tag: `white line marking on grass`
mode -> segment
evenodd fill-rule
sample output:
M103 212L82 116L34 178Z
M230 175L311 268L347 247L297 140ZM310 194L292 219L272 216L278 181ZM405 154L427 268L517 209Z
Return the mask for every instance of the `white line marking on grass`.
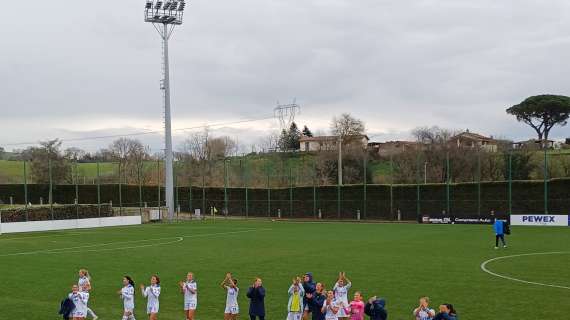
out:
M33 251L13 253L0 255L0 257L17 256L40 254L50 254L84 252L99 252L120 250L129 249L149 247L177 243L182 241L186 238L190 238L209 237L245 233L257 231L267 231L273 229L267 228L260 229L253 229L236 231L213 233L199 234L162 238L121 241L98 244L70 247L49 249ZM126 246L114 248L105 248L101 249L100 247L108 246L118 244L138 243L143 242L167 240L165 239L175 239L171 241L130 246ZM95 249L89 249L91 248L97 248Z
M480 266L481 270L493 276L509 280L526 284L536 285L555 288L566 289L570 290L570 287L563 286L550 284L546 284L537 282L523 280L516 278L503 275L491 271L487 268L487 264L495 261L517 257L526 256L542 255L563 254L570 254L570 252L543 252L541 253L532 253L511 255L498 257L487 260L483 262Z

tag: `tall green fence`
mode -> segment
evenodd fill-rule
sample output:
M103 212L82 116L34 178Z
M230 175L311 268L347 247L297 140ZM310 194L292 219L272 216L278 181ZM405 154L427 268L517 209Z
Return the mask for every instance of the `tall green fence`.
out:
M175 203L179 212L193 212L197 209L208 214L214 211L219 215L291 218L417 220L423 215L447 215L459 217L485 217L492 211L499 215L516 214L570 214L570 153L551 151L538 151L534 153L477 153L467 158L456 158L448 153L437 159L431 158L421 153L374 158L367 155L360 159L349 159L344 166L343 186L337 183L333 161L323 161L318 155L268 156L255 155L207 162L175 162ZM45 205L52 213L62 205L74 205L78 214L83 205L94 205L99 215L109 207L117 208L118 214L126 214L136 209L140 212L146 207L164 207L164 163L159 160L145 162L135 168L125 163L69 163L70 172L58 177L57 166L50 161L43 182L33 175L30 162L11 163L10 181L0 165L0 210L13 206L22 207L23 220L27 219L28 206Z

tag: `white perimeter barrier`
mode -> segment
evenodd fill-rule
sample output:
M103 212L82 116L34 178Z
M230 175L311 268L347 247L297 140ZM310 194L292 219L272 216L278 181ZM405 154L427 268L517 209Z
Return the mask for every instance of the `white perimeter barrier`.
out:
M0 234L5 233L14 233L27 232L46 231L72 229L91 228L117 226L140 225L142 222L141 216L121 216L119 217L87 218L83 219L57 220L47 221L38 221L20 222L0 223Z
M570 221L568 215L511 215L510 218L511 225L532 226L569 226Z

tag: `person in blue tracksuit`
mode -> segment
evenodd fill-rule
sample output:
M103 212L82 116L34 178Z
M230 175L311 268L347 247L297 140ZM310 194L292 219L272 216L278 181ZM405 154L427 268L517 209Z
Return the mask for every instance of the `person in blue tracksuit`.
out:
M311 272L307 272L303 277L303 281L302 285L305 293L305 297L303 299L304 311L303 316L303 320L307 320L309 319L309 315L312 311L309 307L306 297L307 294L311 294L315 293L316 289L316 284L313 279L313 275Z
M505 223L501 220L496 218L493 227L496 236L495 238L496 242L495 243L495 249L499 249L499 238L501 241L504 249L505 248L507 247L505 240L504 233L505 226L504 225Z

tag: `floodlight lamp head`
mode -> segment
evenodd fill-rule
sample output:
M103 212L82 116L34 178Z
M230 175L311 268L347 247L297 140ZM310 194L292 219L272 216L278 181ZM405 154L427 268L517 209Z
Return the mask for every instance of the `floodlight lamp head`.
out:
M159 0L147 0L145 6L145 22L148 22L162 24L178 25L182 24L183 12L185 5L185 1L175 1L169 0L165 1Z

